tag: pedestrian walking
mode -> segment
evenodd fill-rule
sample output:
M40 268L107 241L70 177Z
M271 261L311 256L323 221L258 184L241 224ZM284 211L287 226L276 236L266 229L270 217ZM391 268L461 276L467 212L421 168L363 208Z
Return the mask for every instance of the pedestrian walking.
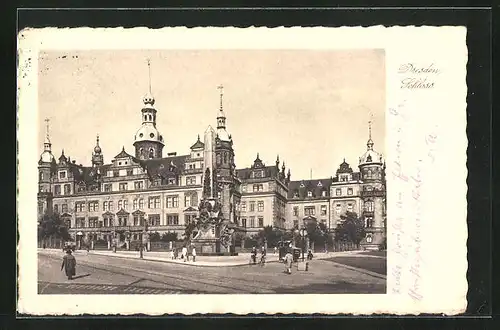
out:
M196 250L194 246L192 249L192 252L193 262L195 262L196 256Z
M175 256L174 249L172 249L170 253L170 256L172 260L176 257Z
M187 254L187 249L185 245L182 249L182 258L184 261L185 262L186 262Z
M71 249L67 249L66 254L63 258L63 261L61 267L61 272L64 268L66 276L68 277L68 280L72 280L74 278L72 277L76 275L76 260L75 258L72 254Z
M291 250L288 250L284 258L285 270L285 271L287 274L291 274L291 270L292 266L293 257L290 251Z
M274 250L274 254L278 253L277 252L277 248L275 245Z

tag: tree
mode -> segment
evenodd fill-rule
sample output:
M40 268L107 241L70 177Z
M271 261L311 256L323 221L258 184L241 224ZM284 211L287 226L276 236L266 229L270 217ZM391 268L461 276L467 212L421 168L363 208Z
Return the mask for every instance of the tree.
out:
M194 220L189 222L185 225L184 238L185 241L188 242L191 240L193 232L197 229L197 227L196 220Z
M151 242L157 242L161 240L161 237L159 233L158 232L154 232L149 235L149 238Z
M365 234L364 222L362 218L357 216L356 212L348 212L344 215L341 215L342 222L335 230L335 235L337 240L347 242L351 242L357 244L364 238Z
M50 214L46 212L42 217L38 227L38 238L41 240L51 237L55 238L59 238L65 240L70 240L71 238L67 225L63 221L58 213L54 213Z
M166 232L168 233L164 233L161 237L161 241L165 242L176 241L178 240L178 236L177 232Z

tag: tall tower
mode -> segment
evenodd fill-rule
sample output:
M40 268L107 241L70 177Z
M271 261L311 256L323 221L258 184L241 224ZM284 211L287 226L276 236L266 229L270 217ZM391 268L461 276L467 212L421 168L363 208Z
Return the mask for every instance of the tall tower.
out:
M235 222L236 206L240 200L236 193L235 185L238 180L235 175L235 168L233 142L231 137L226 130L226 117L223 108L223 86L221 85L217 87L220 92L220 105L217 117L217 127L215 141L215 151L216 161L215 163L216 173L215 179L217 183L217 196L222 206L222 212L225 220L231 222Z
M92 156L92 164L95 168L97 166L101 166L104 164L103 159L102 151L100 146L99 145L99 135L97 135L96 140L96 145L94 148L94 150Z
M150 63L148 59L149 83L149 91L143 98L144 105L141 111L142 115L142 122L141 126L134 136L135 157L143 160L148 159L162 158L162 152L164 145L163 137L157 129L156 126L156 117L157 111L154 107L155 100L151 92L151 76Z
M42 217L45 212L52 212L52 199L51 180L52 176L55 171L55 165L56 167L55 159L51 151L51 144L49 136L49 119L45 119L46 125L46 135L44 141L44 150L41 154L40 159L38 163L38 169L39 175L38 184L39 188L37 197L38 203L38 218Z
M371 134L371 121L369 121L369 138L367 144L367 151L360 157L358 166L361 172L362 186L361 196L363 201L363 208L362 215L365 222L365 230L366 234L365 238L361 241L361 245L368 249L378 249L383 243L386 234L385 221L385 196L386 192L385 181L385 169L383 156L373 150L374 143Z

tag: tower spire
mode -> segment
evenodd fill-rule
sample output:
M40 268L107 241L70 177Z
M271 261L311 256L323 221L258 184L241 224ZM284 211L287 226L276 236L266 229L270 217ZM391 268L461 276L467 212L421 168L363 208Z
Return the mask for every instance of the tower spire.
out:
M220 109L222 112L223 108L223 85L221 84L216 88L219 89L220 93Z
M370 120L368 121L369 129L369 138L367 144L367 148L368 150L372 150L374 144L372 138L372 120L373 114L370 114Z
M151 73L150 60L148 57L147 61L148 65L149 82L149 91L150 95L152 93L151 82Z
M50 119L46 118L45 120L46 126L46 139L49 140L49 125Z

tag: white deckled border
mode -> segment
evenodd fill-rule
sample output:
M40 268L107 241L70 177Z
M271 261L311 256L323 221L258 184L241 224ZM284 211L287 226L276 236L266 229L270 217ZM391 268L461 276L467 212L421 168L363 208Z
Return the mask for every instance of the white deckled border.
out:
M466 31L465 27L379 27L305 28L170 28L151 30L145 28L123 29L93 29L89 28L67 29L27 29L20 32L18 38L19 62L18 95L19 126L18 227L20 235L19 252L19 289L18 312L37 315L116 314L146 313L152 315L172 314L223 313L245 314L250 313L346 313L361 314L382 313L405 314L435 313L456 314L465 311L467 287L466 274L467 269L466 184L467 173L466 162L466 64L467 60ZM401 109L413 120L401 122L387 111L387 137L386 141L388 184L388 295L351 294L341 295L140 295L127 296L96 295L37 295L36 203L37 185L37 168L39 144L37 140L37 92L38 54L39 50L134 49L384 49L386 53L387 109ZM401 76L397 71L400 64L409 62L432 63L441 70L433 90L408 92L399 88ZM403 184L392 175L398 139L404 139L406 145L400 155L406 174L415 175L417 163L424 182L420 190L421 202L418 206L411 198L415 185ZM415 285L415 274L410 270L415 258L415 231L420 230L418 251L422 261L419 265L418 289L422 300L416 301L408 295L409 289ZM395 214L400 215L406 231L400 233L403 249L409 256L403 259L396 251L392 237L401 229L393 227ZM426 156L430 153L426 139L429 135L435 136L432 164ZM396 202L400 192L405 194L403 213L397 210ZM393 270L398 267L403 269L398 282ZM402 127L405 133L401 135L396 134Z

